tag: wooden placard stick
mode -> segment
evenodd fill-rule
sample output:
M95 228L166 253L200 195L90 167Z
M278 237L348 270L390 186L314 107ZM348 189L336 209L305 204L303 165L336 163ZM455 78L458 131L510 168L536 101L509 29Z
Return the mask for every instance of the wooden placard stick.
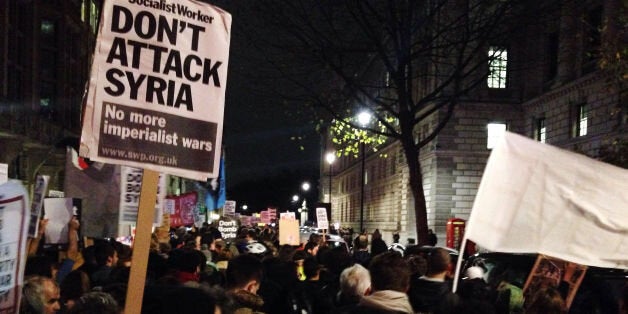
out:
M159 176L158 172L152 170L144 169L140 194L136 227L136 233L133 245L132 261L127 291L126 298L127 302L125 308L124 313L129 314L139 314L141 313L146 274L154 212L157 196L157 188Z

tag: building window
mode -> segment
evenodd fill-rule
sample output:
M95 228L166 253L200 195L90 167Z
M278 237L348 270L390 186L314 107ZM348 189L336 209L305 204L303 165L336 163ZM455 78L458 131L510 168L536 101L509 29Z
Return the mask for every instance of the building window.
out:
M493 149L501 138L503 137L506 130L506 124L504 123L489 123L487 126L487 149Z
M489 88L507 88L507 49L503 47L491 46L488 53L489 63L489 73L487 83Z
M574 130L574 137L578 137L588 135L589 109L589 104L581 104L576 107L577 116L574 125L575 125Z
M545 118L538 118L537 120L536 118L535 132L535 136L534 138L538 141L542 143L546 143L546 127Z

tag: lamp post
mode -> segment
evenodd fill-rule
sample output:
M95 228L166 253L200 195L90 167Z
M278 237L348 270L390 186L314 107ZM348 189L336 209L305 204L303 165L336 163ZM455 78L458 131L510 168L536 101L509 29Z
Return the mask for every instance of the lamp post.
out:
M329 165L329 202L331 205L332 193L332 170L333 164L336 158L336 156L334 152L330 152L326 154L326 160Z
M362 233L364 226L364 205L365 173L365 159L366 151L365 146L365 142L362 138L360 147L361 147L361 187L360 210L360 233ZM363 111L357 116L359 124L364 128L365 126L369 124L371 118L371 114L367 111Z

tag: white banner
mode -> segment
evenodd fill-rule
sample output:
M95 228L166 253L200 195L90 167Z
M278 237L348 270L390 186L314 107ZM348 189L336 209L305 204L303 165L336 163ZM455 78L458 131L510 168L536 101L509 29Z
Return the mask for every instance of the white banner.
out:
M574 153L534 141L519 135L508 133L492 152L484 173L467 226L465 236L487 250L520 253L539 253L584 265L628 269L628 170L617 167Z
M0 313L18 313L22 287L23 283L23 275L26 262L26 248L30 211L28 205L28 198L27 193L23 186L16 181L10 181L0 186L0 253L0 291Z
M231 22L230 14L214 6L193 0L172 2L168 1L134 2L123 0L106 0L103 6L85 110L81 140L80 155L95 161L132 166L204 181L218 175L222 134Z

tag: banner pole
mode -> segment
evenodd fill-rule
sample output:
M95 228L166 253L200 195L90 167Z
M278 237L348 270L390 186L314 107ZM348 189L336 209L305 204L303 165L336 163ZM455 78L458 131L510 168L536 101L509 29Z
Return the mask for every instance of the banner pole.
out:
M127 302L124 311L127 314L139 314L141 313L147 266L151 236L151 231L153 222L154 210L157 198L157 188L159 176L158 172L152 170L144 169L142 179L136 227L136 233L133 245L132 261L126 297Z

